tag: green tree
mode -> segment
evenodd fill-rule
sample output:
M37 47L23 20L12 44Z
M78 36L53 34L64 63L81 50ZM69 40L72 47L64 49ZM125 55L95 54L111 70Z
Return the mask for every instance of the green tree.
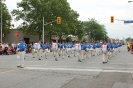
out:
M130 42L132 38L131 37L127 37L129 38L126 38L126 42Z
M19 29L26 33L30 34L34 34L34 35L38 34L42 34L43 18L43 16L45 20L44 23L46 24L53 21L52 25L45 25L45 36L49 36L50 40L52 35L57 35L61 38L63 35L67 35L71 34L71 30L75 29L78 22L77 17L78 19L79 14L75 11L71 9L69 3L68 4L67 0L35 0L23 0L19 3L17 3L17 5L18 9L14 9L12 12L12 15L15 16L16 16L16 20L18 20L22 19L24 21L19 27ZM58 16L62 18L61 23L59 26L56 22L56 20Z
M99 24L95 19L91 19L88 21L84 21L84 22L83 26L85 31L85 35L89 37L89 39L97 40L101 40L102 39L103 40L108 38L106 30L104 25Z
M11 21L12 19L10 14L5 3L3 2L1 1L3 0L0 0L0 14L2 9L2 33L5 34L9 33L10 31L11 26L14 26L12 25L11 25ZM1 18L0 16L0 20L1 22ZM1 33L0 32L0 34L1 34Z

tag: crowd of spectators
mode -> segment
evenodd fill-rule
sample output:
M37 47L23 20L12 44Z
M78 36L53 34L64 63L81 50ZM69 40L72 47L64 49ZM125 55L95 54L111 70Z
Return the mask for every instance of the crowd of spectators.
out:
M18 43L15 43L15 42L11 44L7 43L0 43L0 55L9 55L16 54L17 46L18 48ZM28 44L26 51L26 53L31 53L31 45L33 44Z

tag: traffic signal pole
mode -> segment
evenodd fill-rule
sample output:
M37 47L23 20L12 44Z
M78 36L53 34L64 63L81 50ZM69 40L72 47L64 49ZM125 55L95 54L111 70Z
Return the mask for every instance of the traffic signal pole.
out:
M43 18L43 39L42 37L43 41L42 39L44 45L44 16Z
M43 26L42 37L42 41L44 45L44 26L52 23L57 21L57 25L58 24L61 24L61 18L59 17L57 17L57 20L52 21L48 23L44 24L44 16L43 19ZM59 19L59 20L58 20L58 19ZM59 21L59 23L58 22Z

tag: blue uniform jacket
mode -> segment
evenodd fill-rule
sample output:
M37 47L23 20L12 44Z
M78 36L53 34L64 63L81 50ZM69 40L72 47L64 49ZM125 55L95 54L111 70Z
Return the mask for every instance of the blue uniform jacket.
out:
M41 42L40 44L40 47L41 49L45 47L44 46Z
M26 44L22 44L22 43L18 45L18 51L25 51L26 46L24 45Z
M91 48L95 49L96 47L96 45L92 45L94 46Z
M35 49L33 44L31 47L33 49Z
M44 48L46 49L50 49L50 45L47 44Z

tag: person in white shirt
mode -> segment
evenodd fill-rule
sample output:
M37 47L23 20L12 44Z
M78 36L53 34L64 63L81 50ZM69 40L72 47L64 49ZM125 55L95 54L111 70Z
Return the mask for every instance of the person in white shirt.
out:
M108 53L107 49L108 49L106 41L105 41L103 45L102 46L103 58L103 64L108 62L108 55L107 57Z

